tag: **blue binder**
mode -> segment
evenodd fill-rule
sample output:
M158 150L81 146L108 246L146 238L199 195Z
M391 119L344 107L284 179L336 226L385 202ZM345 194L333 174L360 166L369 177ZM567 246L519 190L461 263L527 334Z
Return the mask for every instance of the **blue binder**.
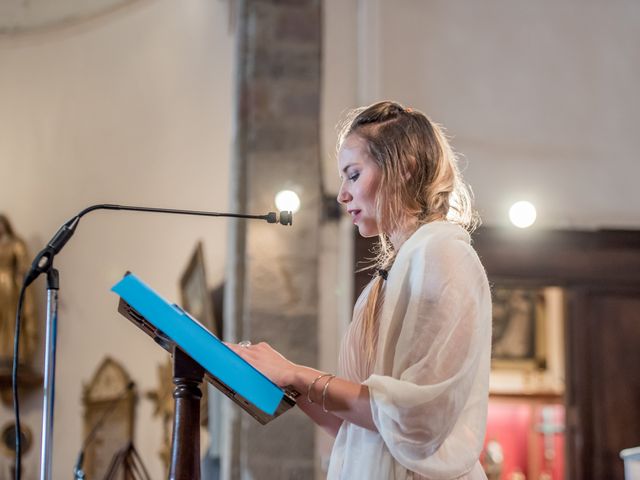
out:
M229 348L195 319L175 304L171 304L130 272L110 289L121 297L118 311L152 337L157 343L170 352L177 346L205 369L205 377L215 386L263 424L278 416L293 406L298 392L281 389Z

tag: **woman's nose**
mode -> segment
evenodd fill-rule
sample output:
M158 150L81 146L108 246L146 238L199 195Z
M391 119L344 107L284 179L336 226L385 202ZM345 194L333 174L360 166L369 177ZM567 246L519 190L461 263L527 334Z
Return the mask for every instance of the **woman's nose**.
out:
M337 202L341 204L345 204L349 202L351 198L350 194L348 192L344 187L345 186L341 186L337 196Z

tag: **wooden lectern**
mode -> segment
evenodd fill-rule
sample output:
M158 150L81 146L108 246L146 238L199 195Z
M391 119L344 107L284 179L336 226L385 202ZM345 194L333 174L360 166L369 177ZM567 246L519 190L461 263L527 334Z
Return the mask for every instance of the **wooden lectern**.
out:
M281 389L234 352L180 307L165 300L130 272L111 289L120 297L118 311L151 337L159 345L172 354L174 369L173 376L175 405L169 475L170 480L200 480L200 452L199 437L201 386L204 378L262 424L266 424L295 405L299 393L290 388Z
M170 480L200 480L200 401L202 397L201 386L204 376L204 368L196 362L179 348L175 347L173 357L173 363L174 367L173 380L175 387L173 395L175 403L169 475Z

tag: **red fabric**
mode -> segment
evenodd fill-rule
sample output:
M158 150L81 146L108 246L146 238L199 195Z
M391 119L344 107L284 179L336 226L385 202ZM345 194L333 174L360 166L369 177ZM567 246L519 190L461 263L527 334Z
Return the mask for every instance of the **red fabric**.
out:
M536 478L543 473L550 473L552 480L564 480L564 432L552 434L553 458L549 460L545 459L545 436L540 430L543 423L542 410L547 407L550 413L546 422L555 425L565 425L564 406L559 404L544 404L534 401L524 399L520 401L510 401L491 400L489 404L487 430L485 441L485 448L488 441L497 441L501 445L504 458L501 479L509 479L512 473L520 471L528 478Z

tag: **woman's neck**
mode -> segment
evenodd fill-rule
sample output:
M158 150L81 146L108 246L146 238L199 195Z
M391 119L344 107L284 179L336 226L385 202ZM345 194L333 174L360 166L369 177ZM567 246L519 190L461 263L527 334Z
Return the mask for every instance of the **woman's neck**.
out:
M398 252L403 243L418 229L420 225L418 221L415 217L407 218L402 224L400 228L399 228L388 236L393 246L395 252Z

